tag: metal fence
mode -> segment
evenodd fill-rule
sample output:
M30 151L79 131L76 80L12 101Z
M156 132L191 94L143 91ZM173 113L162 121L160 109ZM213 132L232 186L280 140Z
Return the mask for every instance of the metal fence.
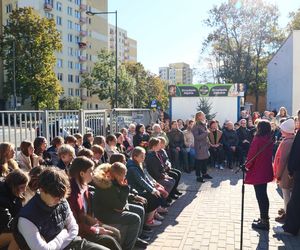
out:
M150 124L156 121L158 117L157 113L147 109L114 109L112 110L73 110L68 111L64 110L56 111L52 110L38 111L0 111L0 141L5 142L10 142L17 146L25 139L33 142L37 136L44 136L49 142L56 136L60 136L65 137L70 134L80 133L84 134L91 131L94 135L105 135L118 131L123 127L127 127L131 123L142 123L146 125Z

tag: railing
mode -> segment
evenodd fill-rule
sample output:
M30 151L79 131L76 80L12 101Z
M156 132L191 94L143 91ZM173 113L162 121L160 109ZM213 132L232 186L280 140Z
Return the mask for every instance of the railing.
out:
M150 124L156 121L158 117L156 113L148 109L115 109L113 110L65 110L55 111L51 110L39 111L0 111L0 142L10 142L18 147L23 140L29 140L33 142L37 136L44 136L47 140L49 144L55 136L65 137L68 135L78 133L84 134L88 132L91 132L96 135L102 135L106 136L109 133L114 133L120 130L121 128L126 127L131 123L142 123L146 125Z

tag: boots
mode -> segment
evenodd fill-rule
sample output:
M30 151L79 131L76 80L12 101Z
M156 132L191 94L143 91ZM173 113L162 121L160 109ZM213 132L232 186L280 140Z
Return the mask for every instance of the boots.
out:
M269 220L270 219L266 219L260 218L262 219L253 222L252 224L252 228L255 229L265 230L268 231L270 227Z

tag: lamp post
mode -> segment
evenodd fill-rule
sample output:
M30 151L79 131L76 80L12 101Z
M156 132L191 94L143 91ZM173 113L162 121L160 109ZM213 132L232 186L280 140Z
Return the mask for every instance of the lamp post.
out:
M118 95L118 41L118 36L117 19L117 9L116 11L110 12L111 11L105 12L97 12L87 11L86 14L91 16L98 15L103 15L114 14L115 16L115 103L114 108L116 108L118 107L118 103L117 99Z

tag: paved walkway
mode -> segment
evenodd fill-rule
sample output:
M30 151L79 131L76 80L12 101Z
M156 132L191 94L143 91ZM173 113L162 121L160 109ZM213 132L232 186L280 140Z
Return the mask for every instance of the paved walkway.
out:
M184 193L178 200L173 203L169 209L169 213L161 226L156 228L150 244L147 249L151 250L184 249L240 249L240 222L241 200L241 173L237 174L228 169L223 170L218 170L210 169L209 173L214 177L212 181L208 181L201 185L195 181L194 173L188 174L183 174L182 180L179 187ZM244 232L244 249L276 249L280 250L287 249L300 249L300 237L282 236L276 238L273 232L255 231L251 229L252 220L259 217L259 211L253 188L252 186L246 185L245 192L245 209ZM277 191L275 183L268 185L268 191L270 202L270 206L271 228L276 225L274 219L277 215L277 210L283 206L283 201Z

